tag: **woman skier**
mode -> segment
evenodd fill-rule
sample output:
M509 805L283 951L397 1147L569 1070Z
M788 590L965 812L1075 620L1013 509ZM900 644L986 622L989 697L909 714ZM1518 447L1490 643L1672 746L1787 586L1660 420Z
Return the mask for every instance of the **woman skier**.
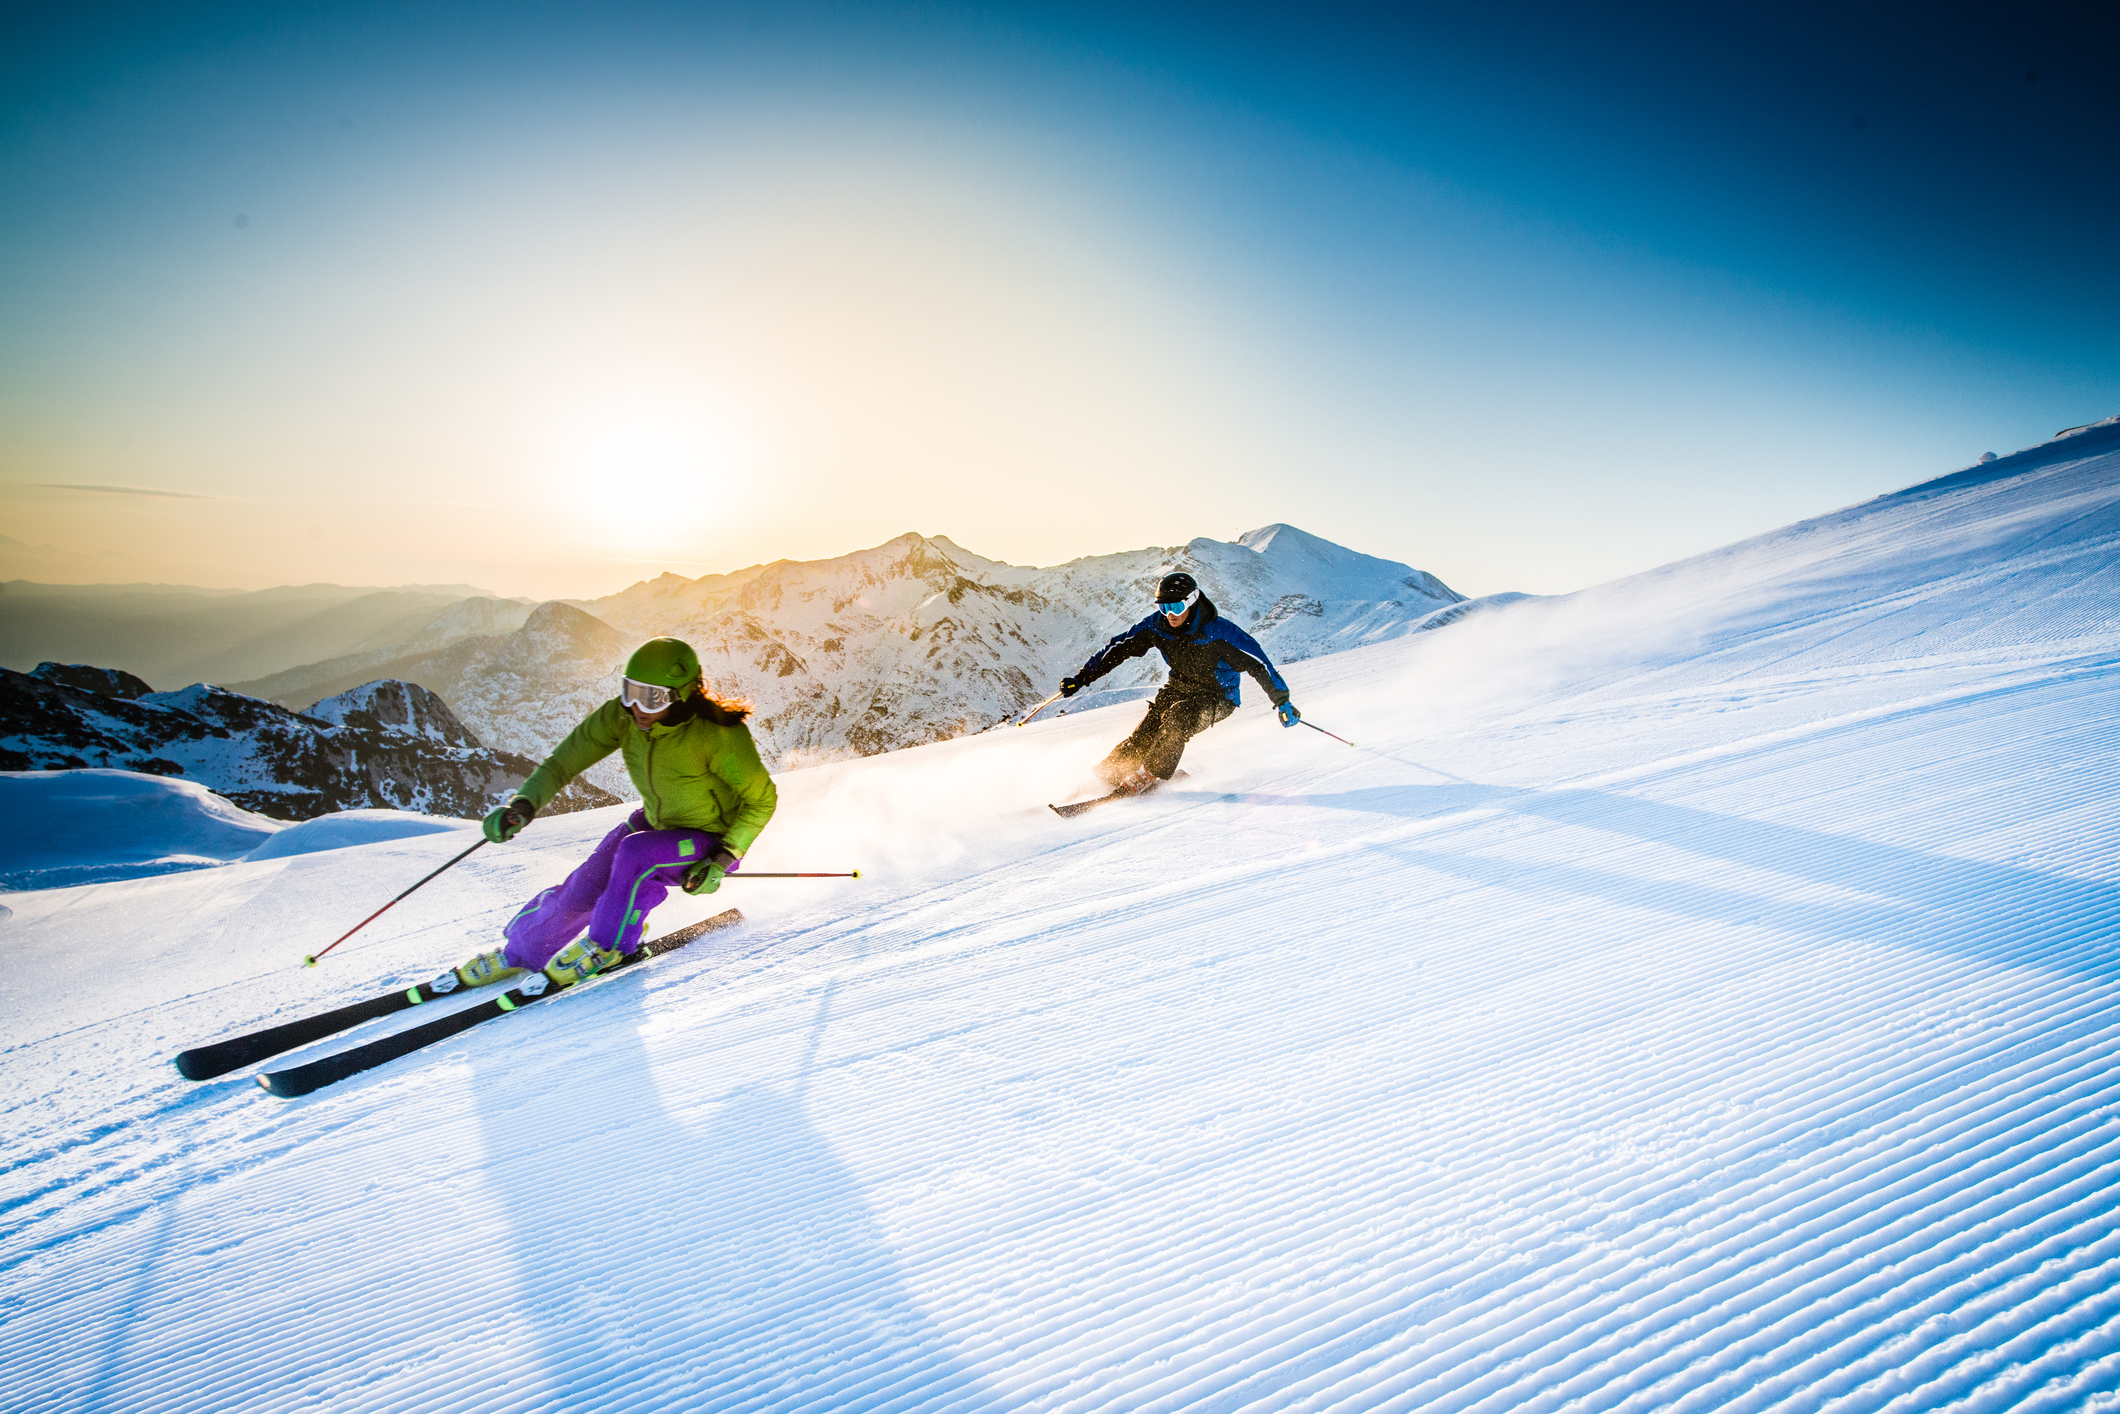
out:
M540 892L504 927L505 946L480 954L438 980L434 990L483 986L541 968L554 984L566 987L593 975L639 948L647 916L675 883L692 893L715 892L774 813L778 794L744 722L750 704L709 693L695 652L680 640L661 636L642 645L627 662L620 696L599 706L571 732L524 783L510 804L491 813L482 823L486 837L497 844L511 839L577 775L615 750L620 751L643 806L609 833L565 881Z
M1222 617L1188 572L1166 574L1158 587L1156 611L1107 643L1073 676L1062 680L1059 691L1069 698L1125 661L1159 649L1171 672L1136 729L1096 767L1097 774L1118 794L1139 794L1172 778L1188 739L1232 715L1240 701L1240 672L1251 676L1267 694L1285 728L1301 720L1286 684L1255 639Z

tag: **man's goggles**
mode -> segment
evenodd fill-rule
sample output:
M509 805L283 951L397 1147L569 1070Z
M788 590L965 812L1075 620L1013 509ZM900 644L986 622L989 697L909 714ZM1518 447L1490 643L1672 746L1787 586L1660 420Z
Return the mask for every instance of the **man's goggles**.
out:
M1199 591L1195 590L1181 600L1170 602L1160 602L1157 607L1165 616L1176 617L1184 614L1199 597Z
M657 715L667 710L676 699L676 693L669 688L625 678L622 682L621 702L628 707L636 709L646 715Z

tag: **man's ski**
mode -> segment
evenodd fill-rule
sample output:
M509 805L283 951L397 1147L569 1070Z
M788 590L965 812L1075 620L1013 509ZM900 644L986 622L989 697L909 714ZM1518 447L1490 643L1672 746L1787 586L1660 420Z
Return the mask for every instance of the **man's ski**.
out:
M541 971L528 973L520 985L499 996L370 1043L286 1070L258 1075L256 1083L274 1095L292 1099L380 1065L559 992L578 990L582 983L565 989L555 988ZM673 951L708 932L744 921L739 909L731 909L647 943L590 981Z
M1115 791L1109 794L1083 801L1049 805L1051 811L1065 818L1071 818L1102 805L1151 793L1165 783L1160 780L1142 789L1131 791ZM1171 779L1175 780L1184 778L1187 773L1180 769Z

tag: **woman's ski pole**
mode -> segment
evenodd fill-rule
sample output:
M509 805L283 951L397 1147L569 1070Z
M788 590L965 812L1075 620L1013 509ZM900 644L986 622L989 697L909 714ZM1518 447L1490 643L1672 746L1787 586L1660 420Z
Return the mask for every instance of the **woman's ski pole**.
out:
M794 878L858 878L862 876L858 869L847 872L832 873L824 872L754 872L744 871L728 874L725 879Z
M339 938L316 954L305 957L305 966L315 967L320 958L407 896L481 847L488 841L482 837L477 843L451 859L388 902Z
M1046 707L1063 696L1064 691L1057 691L1040 703L1016 722L1017 727L1024 726L1041 711Z
M1353 748L1356 744L1325 729L1317 726L1307 719L1300 719L1302 725L1308 726L1323 733Z

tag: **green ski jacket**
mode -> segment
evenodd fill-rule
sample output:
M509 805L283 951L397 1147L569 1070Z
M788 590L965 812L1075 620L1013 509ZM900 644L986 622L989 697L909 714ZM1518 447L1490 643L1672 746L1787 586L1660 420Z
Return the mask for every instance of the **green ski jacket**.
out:
M748 727L740 723L723 727L703 718L642 728L616 697L600 706L570 732L516 792L541 810L577 775L615 750L621 751L629 776L640 793L650 829L691 828L715 834L732 853L743 856L775 811L778 791L759 758Z

